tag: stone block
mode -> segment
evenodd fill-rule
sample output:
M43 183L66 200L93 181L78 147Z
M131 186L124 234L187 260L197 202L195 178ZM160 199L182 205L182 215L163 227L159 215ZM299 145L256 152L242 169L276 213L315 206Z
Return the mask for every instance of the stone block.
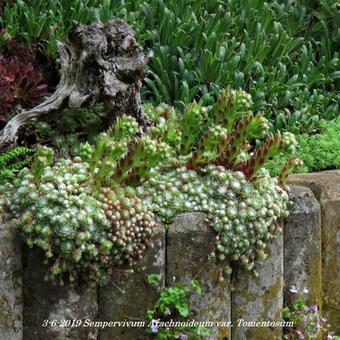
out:
M133 269L134 273L128 273L127 270L131 270L131 267L118 269L113 272L110 285L100 288L99 293L99 321L116 322L132 321L139 322L146 321L146 311L151 308L157 299L162 288L164 288L165 280L165 228L161 227L160 231L153 237L153 248L149 247L146 251L143 258ZM141 339L145 338L145 329L142 327L127 327L116 325L116 326L100 329L99 340L122 340ZM160 274L160 281L156 288L148 283L147 278L151 274Z
M261 339L282 339L282 327L253 327L248 322L278 322L283 321L281 317L283 302L283 236L280 232L275 239L268 245L268 257L266 260L257 262L256 267L259 277L255 278L252 274L245 272L240 272L235 281L235 290L232 294L232 319L233 323L232 334L232 338L236 340ZM243 325L244 320L247 323L245 328Z
M189 285L193 278L197 278L201 284L203 291L202 295L193 295L190 302L191 306L193 319L200 321L211 321L226 322L231 321L230 302L230 288L228 284L218 282L219 273L216 264L209 261L208 258L209 253L214 249L216 235L211 228L205 221L206 215L202 213L185 213L177 216L170 228L167 234L167 271L166 278L167 286L170 286L174 281ZM213 338L222 340L227 339L231 339L231 332L230 327L214 327L210 328Z
M24 273L24 308L23 310L24 340L45 340L49 339L62 340L74 340L78 339L91 340L97 339L98 328L84 327L86 320L96 321L98 309L97 302L97 290L88 288L83 286L75 289L65 286L57 286L49 282L45 282L44 278L47 268L43 263L43 258L42 253L38 250L32 250L28 249L26 255ZM80 327L67 327L66 320L82 320ZM48 319L50 322L45 328L43 325ZM52 323L54 320L56 324Z
M2 222L0 217L0 339L13 340L21 340L23 335L22 316L23 301L22 300L22 280L21 249L21 243L17 238L13 229L9 223Z
M322 289L323 303L322 307L324 316L331 325L336 334L340 334L340 260L340 171L328 171L326 172L307 174L301 174L289 176L288 180L288 184L296 184L305 186L311 189L320 203L321 207L322 243L322 269L323 285Z
M290 199L291 203L289 216L286 219L284 225L284 259L285 305L289 304L293 295L289 291L290 287L295 286L300 293L306 287L308 290L308 302L310 305L315 304L322 307L322 275L321 234L321 209L319 204L311 190L306 187L300 186L291 186Z

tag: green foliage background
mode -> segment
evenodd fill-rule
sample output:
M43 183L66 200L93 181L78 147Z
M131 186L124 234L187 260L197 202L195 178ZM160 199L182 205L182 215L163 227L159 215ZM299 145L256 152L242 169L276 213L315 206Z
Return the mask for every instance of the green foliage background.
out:
M73 20L87 23L97 20L106 21L114 17L120 17L128 21L136 31L137 38L143 47L154 51L154 56L149 65L149 74L145 81L144 98L156 104L164 102L182 109L194 99L202 98L205 104L212 104L221 89L227 86L235 89L240 88L252 94L255 112L264 111L273 130L283 129L293 132L314 132L321 119L333 119L339 115L340 90L339 85L340 74L338 53L339 47L339 1L333 0L309 1L295 1L231 0L136 0L86 0L60 0L49 2L38 0L19 0L7 6L1 19L3 44L8 37L18 37L38 44L46 55L56 55L56 40L64 40Z

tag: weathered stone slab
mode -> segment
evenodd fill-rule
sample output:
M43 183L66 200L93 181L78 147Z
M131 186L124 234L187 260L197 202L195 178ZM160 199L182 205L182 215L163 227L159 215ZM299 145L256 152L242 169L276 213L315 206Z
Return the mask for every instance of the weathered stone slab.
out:
M14 232L13 228L8 224L0 219L0 339L13 340L21 340L23 332L22 319L22 310L23 306L22 299L22 277L21 254L21 245Z
M327 176L327 174L335 175L336 176L340 176L340 170L327 170L319 173L324 174ZM295 176L300 176L303 174L298 174ZM317 173L312 173L314 174L310 174L313 176ZM293 174L292 176L294 176Z
M177 216L174 222L167 233L167 271L166 280L168 286L172 284L174 279L179 282L190 285L191 279L196 278L200 281L203 291L203 295L193 295L191 301L192 313L194 320L205 321L211 321L226 322L231 321L230 304L230 289L228 283L219 283L218 280L219 275L217 266L208 260L209 253L214 249L215 239L216 235L211 228L205 221L206 215L202 213L185 213ZM230 327L214 327L210 329L214 339L231 339L231 332Z
M291 302L292 295L289 291L290 287L295 286L300 293L305 288L309 289L308 300L309 305L316 304L320 307L322 306L322 267L321 263L322 259L321 250L321 209L319 204L311 190L306 187L298 186L291 186L290 199L291 203L289 215L285 221L284 228L284 272L285 292L284 296L285 306Z
M165 228L161 227L158 233L154 236L153 241L154 247L146 250L143 258L134 269L134 273L129 273L125 270L131 270L131 267L124 269L114 270L110 285L99 289L99 321L116 322L132 321L139 322L147 321L145 315L147 310L151 309L158 297L161 290L165 284ZM100 329L99 340L122 340L141 339L145 338L145 328L136 326L134 327L119 326L117 323L116 326ZM147 278L151 274L160 274L160 280L159 285L153 286L148 283Z
M97 302L97 290L84 287L73 289L69 287L64 287L56 286L48 282L44 282L44 276L47 270L46 266L43 265L42 254L37 250L27 250L24 273L24 309L23 313L24 323L24 340L45 340L49 339L62 340L89 339L93 340L97 339L98 330L94 328L84 327L86 320L96 321L98 309ZM67 327L67 320L81 320L81 325L78 327ZM45 327L46 321L47 319L50 323Z
M323 293L323 313L325 317L331 325L337 335L340 331L340 260L340 171L329 171L324 173L304 174L289 176L288 181L289 184L297 184L309 187L313 192L315 196L319 201L321 205L322 241L322 259Z
M306 186L310 188L321 204L322 245L322 269L323 285L322 289L323 299L323 314L337 334L340 332L340 267L340 180L339 171L329 171L324 173L304 174L289 176L289 183L297 184Z
M251 274L243 272L236 277L235 290L232 294L232 319L233 323L232 334L232 338L236 340L263 339L282 339L282 329L279 327L242 327L243 321L249 322L266 321L278 322L282 321L281 317L283 302L283 236L280 232L275 239L268 245L268 258L263 261L258 261L256 265L256 269L259 274L257 279Z

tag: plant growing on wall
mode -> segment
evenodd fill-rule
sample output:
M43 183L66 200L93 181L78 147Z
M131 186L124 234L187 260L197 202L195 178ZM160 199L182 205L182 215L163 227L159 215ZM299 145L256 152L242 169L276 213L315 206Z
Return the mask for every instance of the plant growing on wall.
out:
M171 321L175 323L176 321L183 322L189 319L191 313L189 297L194 294L200 295L202 294L202 290L198 281L193 279L189 285L184 285L180 283L176 283L165 289L161 293L153 308L147 311L146 316L149 324L146 333L153 339L162 340L179 339L183 340L188 339L198 339L209 336L210 332L207 328L200 326L191 326L169 327L165 327L166 323ZM154 280L156 274L148 276L149 283L157 284L157 280Z
M153 176L135 190L145 201L153 203L153 208L165 223L170 223L179 212L202 211L207 213L209 222L216 232L216 249L210 256L223 263L220 280L230 276L235 262L256 275L255 260L266 258L265 248L268 242L280 228L277 222L279 218L287 214L288 195L282 188L285 178L292 169L300 165L298 159L288 159L278 180L272 179L265 168L266 163L283 151L294 152L296 145L295 137L289 133L270 135L256 150L253 146L255 139L262 138L266 135L268 127L267 120L263 116L251 114L252 102L251 97L243 91L223 90L212 109L208 110L199 103L192 104L182 116L176 116L175 112L167 107L146 110L150 117L159 123L151 131L152 136L164 141L169 136L169 126L173 130L170 134L177 137L178 143L176 147L177 157L170 166L162 165L153 170Z
M309 292L305 287L302 291L298 291L294 286L290 288L290 292L294 295L294 299L290 306L283 309L282 314L283 319L288 322L290 321L294 323L294 327L292 327L285 329L284 339L318 339L318 338L339 340L340 337L335 335L331 330L331 326L328 324L326 319L322 317L319 307L316 305L309 306L306 301L306 296Z
M73 160L61 159L52 167L53 154L51 149L41 148L36 153L31 172L27 169L22 170L13 184L6 184L3 190L11 194L5 197L3 211L11 213L13 226L17 228L25 243L30 247L34 246L43 250L51 265L49 271L46 275L46 280L58 280L62 285L67 272L70 283L81 279L92 285L97 284L103 285L107 283L113 266L125 263L133 263L140 259L143 251L147 246L154 231L158 226L151 211L129 188L101 188L96 191L89 179L92 175L89 171L90 165L77 158Z
M280 185L289 171L298 164L298 160L288 160L279 181L271 178L265 168L266 162L284 150L295 149L295 140L291 134L269 136L257 149L255 141L264 137L268 128L267 120L261 115L252 115L252 98L243 91L224 90L213 107L209 109L197 102L189 105L184 115L180 115L170 107L150 108L146 111L153 123L146 133L140 134L136 120L132 117L123 116L106 132L99 135L95 146L86 143L79 146L79 157L72 159L60 159L52 166L53 156L49 148L42 148L36 153L31 170L24 169L12 185L8 184L3 189L2 209L13 217L12 221L28 245L42 248L51 265L46 278L63 282L66 272L71 282L81 278L93 284L107 284L113 266L138 262L158 227L154 213L158 215L168 224L177 213L188 211L203 211L207 213L209 222L216 233L216 249L210 256L222 262L220 280L230 276L234 263L239 264L256 275L255 261L266 257L265 249L268 242L280 228L276 220L287 214L288 195Z

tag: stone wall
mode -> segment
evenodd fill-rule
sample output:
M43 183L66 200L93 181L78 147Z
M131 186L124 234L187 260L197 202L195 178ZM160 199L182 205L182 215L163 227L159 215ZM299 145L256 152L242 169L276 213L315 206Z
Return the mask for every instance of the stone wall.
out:
M168 231L162 230L155 236L153 248L148 249L142 263L131 274L123 268L115 271L108 287L97 289L56 287L43 281L45 269L39 253L21 247L8 225L3 223L0 230L0 340L57 340L90 339L106 340L143 339L143 330L139 328L109 327L104 329L92 327L43 327L44 320L81 320L120 321L143 320L146 310L152 306L161 288L171 284L175 280L187 283L195 276L199 278L205 293L201 296L192 298L193 317L197 320L233 322L234 327L212 328L214 339L282 339L281 328L257 328L237 327L239 320L252 321L280 321L282 307L292 299L288 289L293 285L300 290L305 287L309 290L309 303L317 303L323 310L324 315L331 323L336 333L340 333L340 170L314 174L289 176L291 206L289 216L284 222L283 232L269 246L269 258L257 264L259 279L245 273L239 274L233 292L227 283L218 283L218 274L214 266L207 261L208 247L213 244L214 234L205 222L205 215L201 213L182 214L177 217ZM160 287L154 288L147 283L147 275L158 272L161 276Z

